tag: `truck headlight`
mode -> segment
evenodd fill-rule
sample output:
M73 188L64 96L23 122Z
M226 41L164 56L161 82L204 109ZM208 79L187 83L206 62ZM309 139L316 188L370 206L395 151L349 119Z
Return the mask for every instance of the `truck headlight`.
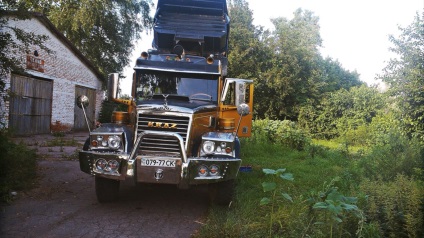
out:
M216 132L208 132L203 135L202 136L202 143L200 147L200 156L221 155L229 156L234 157L235 155L234 148L236 139L234 134L232 133Z
M220 171L219 167L216 165L211 165L209 168L209 173L211 176L215 176L219 175Z
M108 162L108 166L110 170L110 172L116 172L119 168L119 162L115 160L112 160Z
M109 135L104 133L100 135L91 135L91 139L90 148L96 150L96 149L103 150L118 150L123 148L123 139L122 134L115 134Z
M107 162L105 159L101 159L97 160L95 164L97 169L97 170L104 171L106 168L108 163Z
M204 177L208 176L208 168L204 165L202 165L198 167L198 174L200 177Z
M113 159L108 161L108 160L102 158L95 161L95 169L98 173L99 172L111 174L119 174L119 168L120 164L117 160L113 160Z
M204 153L207 154L212 154L215 150L215 143L212 141L204 141L202 147Z
M108 140L108 144L109 148L114 149L119 149L121 145L121 140L119 136L115 135L111 136L109 136Z

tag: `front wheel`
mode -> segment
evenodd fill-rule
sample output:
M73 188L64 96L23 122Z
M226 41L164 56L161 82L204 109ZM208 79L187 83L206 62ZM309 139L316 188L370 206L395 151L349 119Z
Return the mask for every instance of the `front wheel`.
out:
M119 192L120 182L121 181L117 180L108 179L100 177L95 177L95 188L97 199L100 203L104 203L116 201L118 198Z
M233 198L235 190L235 181L233 180L229 180L227 181L211 184L209 186L209 194L212 202L219 205L223 205L226 206L230 204Z

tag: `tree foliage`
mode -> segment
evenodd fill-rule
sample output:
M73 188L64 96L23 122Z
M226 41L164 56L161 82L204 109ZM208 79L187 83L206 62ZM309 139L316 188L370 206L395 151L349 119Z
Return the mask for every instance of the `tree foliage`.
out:
M114 1L103 0L21 0L30 10L41 12L48 17L51 22L98 68L100 72L106 75L111 72L121 72L125 66L129 65L129 58L134 48L134 41L140 39L142 31L151 27L152 20L150 16L150 7L152 4L151 0L112 0Z
M31 46L36 45L48 53L52 53L52 51L44 44L48 37L43 35L37 35L32 32L27 32L18 28L9 26L7 23L8 19L28 19L32 14L26 9L25 5L17 3L13 1L6 1L0 5L0 27L1 31L0 32L0 93L4 93L5 85L4 78L11 72L22 72L24 69L20 58L21 52L28 52ZM15 10L12 15L8 10Z
M350 88L349 91L343 88L335 92L329 93L322 99L318 105L314 107L307 105L301 108L299 117L299 121L304 128L308 128L312 134L319 138L325 138L329 139L344 135L348 132L358 130L362 126L366 126L371 123L372 119L379 114L382 110L386 108L387 102L384 95L379 92L376 88L368 87L363 85Z
M229 7L230 16L232 21L230 35L229 56L229 73L231 77L251 78L255 80L255 103L254 112L257 118L284 119L297 120L300 106L307 104L316 105L326 93L362 84L359 80L359 75L355 72L350 72L343 69L340 63L329 58L323 59L319 51L322 42L319 31L319 18L311 12L300 9L295 11L293 19L279 18L271 20L276 28L271 32L253 24L252 12L245 0L231 0Z
M401 34L397 39L392 35L389 39L394 45L390 50L396 53L399 57L390 60L385 68L383 74L379 77L389 85L389 93L396 98L398 106L401 110L400 120L405 121L406 130L410 136L417 137L424 142L424 10L421 16L417 14L412 24L404 28L399 27Z

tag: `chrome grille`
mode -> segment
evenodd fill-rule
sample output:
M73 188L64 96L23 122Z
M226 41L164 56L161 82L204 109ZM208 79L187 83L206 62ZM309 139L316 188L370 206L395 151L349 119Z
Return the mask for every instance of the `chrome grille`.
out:
M185 145L186 143L188 130L189 128L189 117L176 116L170 115L154 115L142 114L138 114L138 119L137 130L138 134L144 131L171 132L178 133L183 139ZM142 140L138 151L138 155L167 156L176 157L180 157L181 153L178 139L174 137L170 136L163 136L151 135L147 134L149 135L144 136Z

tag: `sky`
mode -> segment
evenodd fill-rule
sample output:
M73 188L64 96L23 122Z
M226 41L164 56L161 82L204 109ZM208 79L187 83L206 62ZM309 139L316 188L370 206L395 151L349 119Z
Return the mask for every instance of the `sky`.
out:
M249 4L249 8L253 11L254 25L260 25L272 30L271 18L284 17L291 20L296 9L300 8L311 11L319 17L320 33L323 42L320 51L323 57L329 57L340 62L343 68L350 71L357 71L360 75L360 79L370 85L377 84L375 77L382 72L388 61L397 56L388 50L393 46L389 40L389 35L397 36L401 33L398 28L409 26L413 21L417 13L421 15L424 10L424 0L246 0ZM125 78L121 84L122 94L129 94L134 62L142 51L146 51L150 48L152 40L152 34L148 35L143 35L131 57L131 64L124 71ZM152 0L155 4L157 0ZM152 9L153 13L156 7Z

